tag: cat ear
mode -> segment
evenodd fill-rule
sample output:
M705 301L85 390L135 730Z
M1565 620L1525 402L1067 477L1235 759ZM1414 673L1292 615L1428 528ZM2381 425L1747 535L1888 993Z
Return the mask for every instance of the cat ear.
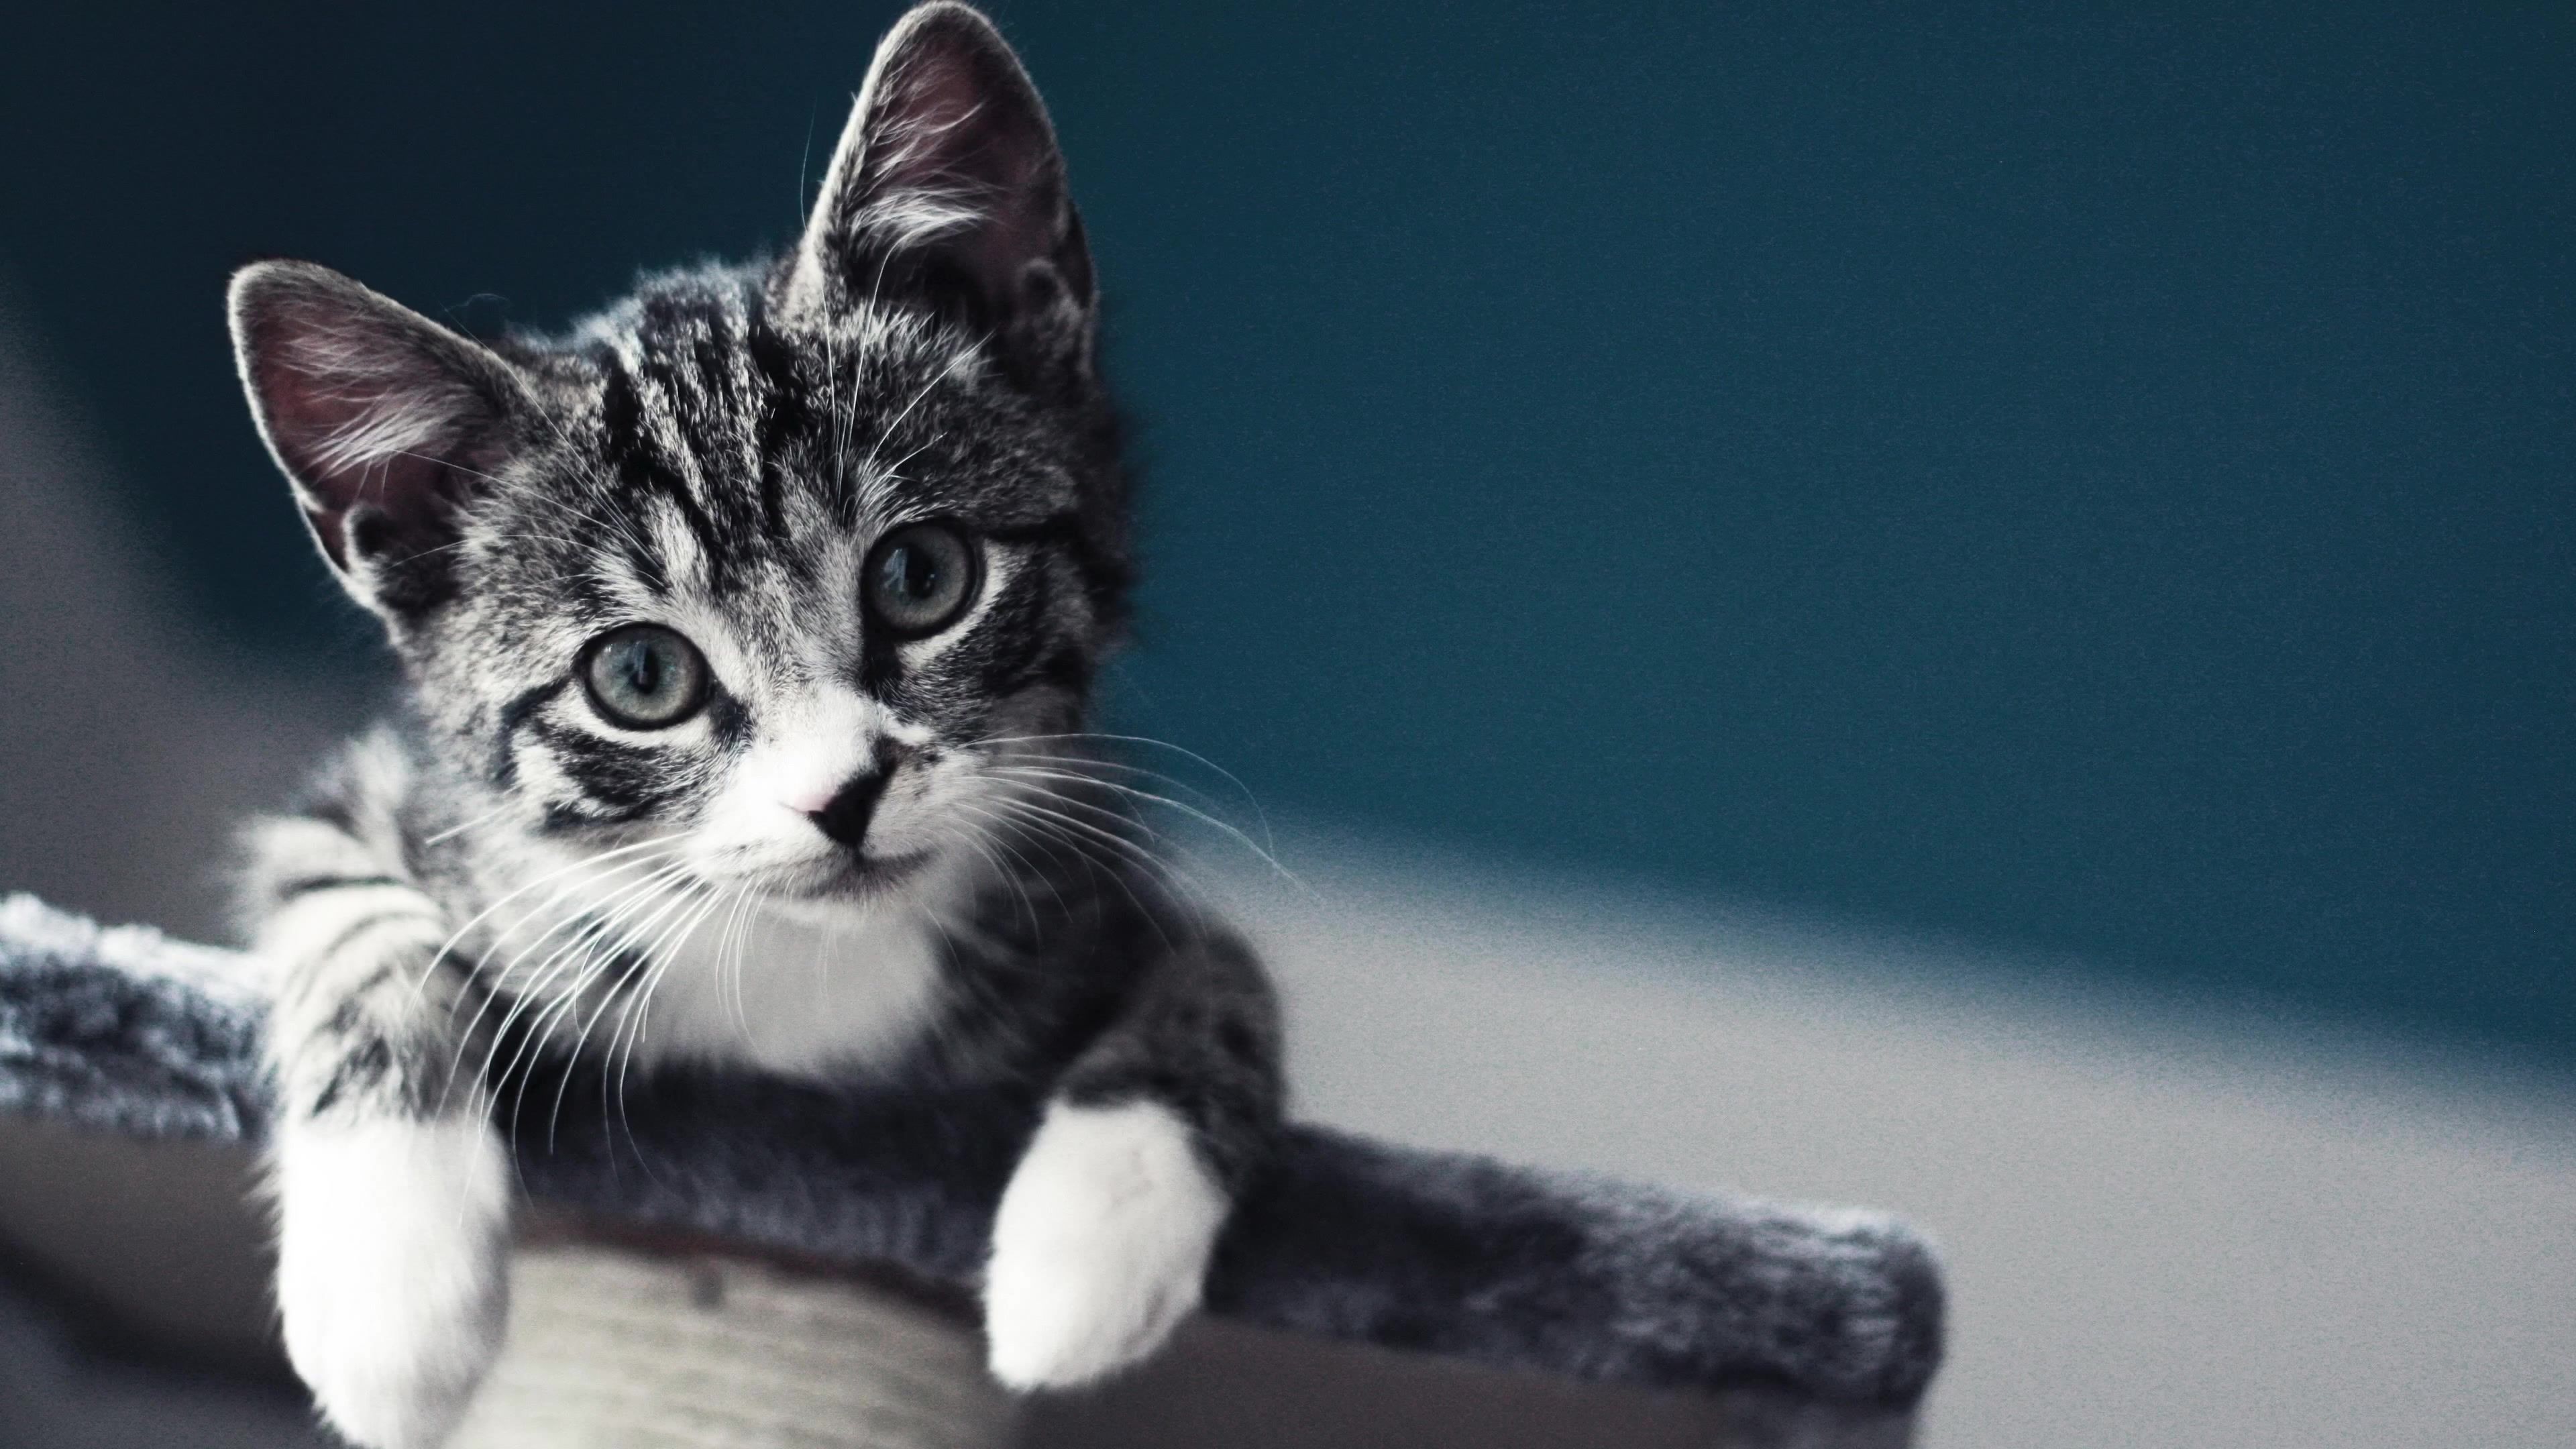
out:
M933 2L906 13L881 44L782 285L782 309L791 315L834 314L871 301L925 301L992 333L1008 355L1036 363L1088 363L1094 299L1093 270L1051 123L1018 58L987 19L965 5Z
M325 556L358 601L395 622L423 611L446 597L451 569L445 547L457 538L458 509L507 457L519 420L532 406L525 381L496 354L336 272L307 262L271 261L247 265L231 279L228 302L237 363L260 434L287 477Z

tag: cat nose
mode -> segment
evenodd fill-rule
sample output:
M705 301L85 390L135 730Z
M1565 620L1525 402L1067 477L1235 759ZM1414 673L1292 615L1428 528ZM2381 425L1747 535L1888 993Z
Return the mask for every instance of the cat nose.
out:
M856 849L863 840L874 812L884 792L890 771L881 769L853 777L842 785L821 808L808 811L808 816L827 838L846 848Z

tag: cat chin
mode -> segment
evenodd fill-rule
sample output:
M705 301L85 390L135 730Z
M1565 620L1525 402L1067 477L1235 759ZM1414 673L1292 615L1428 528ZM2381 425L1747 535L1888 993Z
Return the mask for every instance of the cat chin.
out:
M918 850L890 856L856 858L844 855L764 872L753 880L763 904L786 916L817 923L884 906L917 903L926 895L942 855L934 850Z

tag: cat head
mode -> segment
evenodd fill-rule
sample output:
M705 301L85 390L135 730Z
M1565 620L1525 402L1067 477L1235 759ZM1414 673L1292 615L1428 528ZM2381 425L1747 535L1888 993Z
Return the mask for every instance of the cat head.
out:
M772 265L665 275L566 336L477 342L312 263L258 262L234 276L229 309L239 365L256 422L334 574L388 629L436 748L512 828L580 850L675 838L698 875L792 899L863 899L961 846L1010 742L1077 729L1094 669L1119 630L1128 580L1126 508L1111 407L1096 372L1094 275L1049 118L1017 59L988 22L962 5L930 4L907 14L881 45L799 244Z

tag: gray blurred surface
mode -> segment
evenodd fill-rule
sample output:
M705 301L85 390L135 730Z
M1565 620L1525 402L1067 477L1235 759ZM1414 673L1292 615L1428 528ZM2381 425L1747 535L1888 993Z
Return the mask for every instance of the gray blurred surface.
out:
M1983 986L1972 962L1582 889L1319 836L1291 846L1310 894L1220 864L1277 959L1289 994L1303 1113L1367 1132L1669 1182L1883 1206L1909 1215L1945 1245L1954 1293L1954 1358L1934 1394L1926 1443L1996 1449L2137 1444L2532 1445L2576 1442L2576 1112L2558 1089L2374 1047L2208 1024L2097 1000L2036 1001ZM354 714L351 681L269 679L157 612L160 594L125 562L77 437L0 334L0 680L0 886L200 935L214 930L224 830L238 811L281 794L324 738ZM274 1369L241 1162L0 1124L0 1243L60 1293L158 1353ZM1282 1356L1217 1329L1134 1382L1045 1410L1043 1443L1164 1445L1410 1443L1426 1380ZM0 1352L0 1445L235 1443L256 1390L77 1371L24 1334ZM1483 1444L1588 1444L1603 1422L1466 1385L1451 1425Z
M321 1449L328 1442L313 1426L300 1398L283 1383L247 1381L233 1375L106 1359L87 1352L66 1333L58 1317L28 1297L0 1285L0 1445L10 1449L307 1449Z
M2550 1084L2486 1075L2470 1064L2083 999L2040 1001L1979 988L1973 961L1486 873L1388 851L1322 843L1292 852L1315 892L1272 888L1253 913L1287 980L1302 1112L1400 1139L1695 1186L1888 1207L1928 1230L1944 1254L1951 1290L1951 1354L1927 1411L1926 1444L1980 1448L2132 1445L2538 1446L2576 1443L2576 1108Z
M10 295L0 285L0 688L0 881L112 919L154 920L200 938L228 935L223 899L232 825L245 811L280 798L353 706L363 682L272 678L193 628L121 544L96 455L14 339ZM290 1444L308 1435L273 1344L247 1164L226 1152L87 1138L15 1120L0 1120L0 1288L16 1293L0 1316L12 1343L0 1356L0 1445ZM92 1356L56 1334L75 1325Z
M222 886L234 824L249 808L276 802L294 785L382 669L358 658L346 678L284 678L197 628L122 541L108 481L93 449L22 348L5 278L0 278L0 682L7 704L0 729L0 881L109 919L151 920L198 939L227 935ZM241 499L294 526L280 496Z

